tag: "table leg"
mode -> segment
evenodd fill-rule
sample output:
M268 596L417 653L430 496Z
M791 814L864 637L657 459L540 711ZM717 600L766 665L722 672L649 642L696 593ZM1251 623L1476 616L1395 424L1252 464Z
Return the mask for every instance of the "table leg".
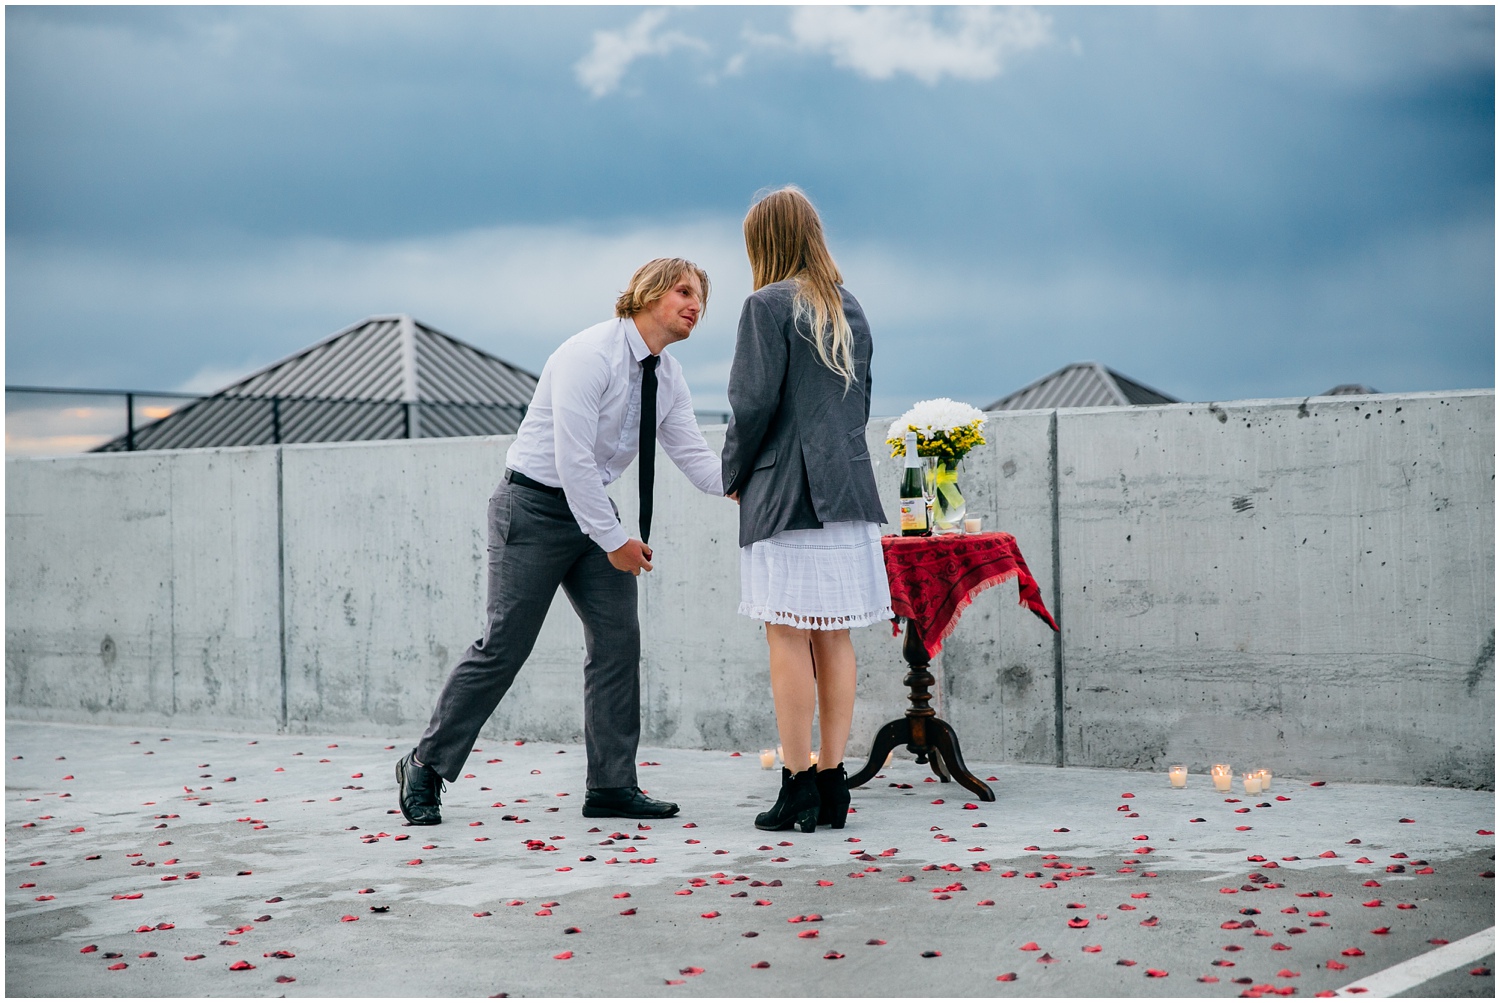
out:
M861 786L874 777L884 766L886 756L899 745L908 744L911 740L909 722L904 718L887 723L879 730L872 746L871 752L866 764L859 772L847 778L847 787L854 788Z
M911 691L909 698L911 705L904 718L887 723L878 732L866 765L846 781L849 788L862 786L875 776L884 765L885 756L898 745L905 743L908 750L916 756L918 764L930 761L934 773L944 782L956 781L985 801L995 801L994 792L970 772L964 764L957 736L950 725L936 717L930 705L931 695L929 688L936 681L928 670L930 663L922 638L909 619L902 651L910 670L904 681Z
M984 801L995 801L995 796L991 788L968 771L963 761L957 734L947 723L934 718L929 724L929 740L932 744L935 764L940 761L951 771L952 779L971 791Z

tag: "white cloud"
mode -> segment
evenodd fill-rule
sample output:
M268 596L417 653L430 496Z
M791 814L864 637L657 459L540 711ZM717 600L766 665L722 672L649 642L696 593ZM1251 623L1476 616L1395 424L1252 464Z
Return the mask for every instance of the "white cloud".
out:
M796 44L805 49L830 53L835 65L881 81L905 72L931 86L945 75L967 80L990 79L1000 74L1008 57L1040 46L1050 40L1051 18L1029 7L962 7L940 19L931 8L803 6L794 10L789 24Z
M664 8L645 12L620 31L594 31L592 50L574 65L577 81L596 98L604 96L618 87L632 63L643 57L666 55L675 49L690 48L706 51L709 45L702 40L676 30L655 34L668 13Z

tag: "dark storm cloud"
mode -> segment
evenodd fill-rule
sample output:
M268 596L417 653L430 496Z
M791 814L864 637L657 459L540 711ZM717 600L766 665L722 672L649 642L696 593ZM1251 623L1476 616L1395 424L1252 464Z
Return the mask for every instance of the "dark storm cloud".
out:
M630 235L652 226L705 238L703 254L735 273L736 222L756 188L795 180L820 202L853 290L868 302L889 360L906 345L905 362L876 370L890 402L939 393L985 402L1065 362L1094 357L1182 397L1297 396L1356 379L1391 391L1493 383L1493 12L1487 8L1061 8L883 13L899 25L828 9L440 8L11 8L7 10L8 355L11 381L176 384L202 369L268 361L366 313L397 308L450 314L453 332L535 368L562 331L544 309L498 309L481 273L462 288L410 265L411 256L457 254L466 232L515 275L527 264L501 245L563 233L578 247L646 248ZM736 306L719 300L701 346L703 373L719 373ZM579 290L606 296L616 259L605 253ZM722 398L722 375L694 380L701 397ZM598 309L591 300L555 315L583 324Z

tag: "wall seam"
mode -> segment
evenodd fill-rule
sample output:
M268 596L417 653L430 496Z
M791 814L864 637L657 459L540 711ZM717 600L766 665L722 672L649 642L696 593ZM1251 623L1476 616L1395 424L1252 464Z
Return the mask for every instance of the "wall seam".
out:
M284 447L276 446L276 491L278 615L279 687L280 695L279 718L280 729L285 732L288 726L288 685L285 559L285 535L283 462Z
M1059 442L1058 409L1052 409L1049 425L1049 446L1051 477L1052 580L1053 584L1052 613L1060 628L1063 624L1061 579ZM1063 636L1060 629L1053 636L1054 686L1054 724L1057 768L1065 767L1064 661Z

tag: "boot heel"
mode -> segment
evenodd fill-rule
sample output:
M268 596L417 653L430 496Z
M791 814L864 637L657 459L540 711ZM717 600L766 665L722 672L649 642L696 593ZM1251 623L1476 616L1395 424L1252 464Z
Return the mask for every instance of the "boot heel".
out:
M829 823L831 827L836 830L842 830L845 826L847 819L847 808L845 808L840 816L835 817L831 817Z
M811 807L800 812L797 817L797 825L802 833L810 833L814 832L817 824L818 814L818 807Z

